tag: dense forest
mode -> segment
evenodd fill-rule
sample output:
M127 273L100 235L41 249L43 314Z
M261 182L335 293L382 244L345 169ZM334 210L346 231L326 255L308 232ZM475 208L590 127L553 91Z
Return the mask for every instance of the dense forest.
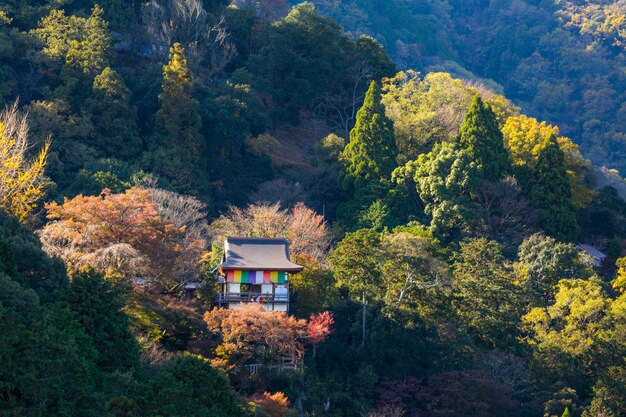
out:
M480 80L513 100L529 114L560 126L565 134L575 139L593 163L625 172L624 154L625 68L626 3L622 1L600 0L581 1L571 0L525 0L503 1L473 0L392 0L381 2L366 0L347 1L314 0L321 13L332 16L351 35L369 34L379 40L402 69L414 69L425 72L446 71L464 79Z
M63 0L0 0L0 257L0 416L232 417L459 417L619 417L626 414L626 187L619 171L626 169L624 40L626 2L621 1L473 0L317 1L292 4L284 0ZM241 311L216 307L216 272L227 236L287 238L292 259L305 269L290 277L290 314L266 311L254 303ZM272 366L288 356L297 357L299 366L288 370Z

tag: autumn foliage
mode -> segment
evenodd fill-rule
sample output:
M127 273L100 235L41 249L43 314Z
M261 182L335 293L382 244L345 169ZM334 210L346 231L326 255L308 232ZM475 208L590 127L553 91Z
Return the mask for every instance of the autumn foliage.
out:
M303 203L298 203L290 210L282 210L279 203L273 204L262 203L250 205L244 209L233 206L229 207L228 212L213 222L211 228L214 244L214 249L221 245L226 236L264 237L271 238L287 238L290 243L290 253L293 260L306 255L320 261L327 254L330 243L330 232L324 218L309 208Z
M270 417L284 417L289 405L289 400L283 392L277 392L273 394L266 392L261 393L256 393L249 398L249 401L261 407L266 414Z
M304 345L307 322L280 312L265 311L261 305L251 304L241 309L214 309L204 314L204 319L210 331L219 335L222 342L216 350L217 363L227 368L244 364L251 359L268 362L277 361L281 358L286 357L295 360L301 358L304 353Z
M283 312L265 311L262 306L255 304L250 304L241 309L214 309L205 313L204 318L210 331L218 335L221 343L216 350L217 357L215 364L228 369L245 364L250 360L269 363L275 362L285 358L293 361L301 359L305 351L305 345L308 341L315 346L324 340L330 334L333 321L332 316L328 311L312 317L310 322L290 316Z
M189 236L189 229L184 225L178 225L160 212L149 190L132 188L121 194L112 194L106 190L99 196L78 196L61 204L53 202L46 205L50 223L40 231L40 235L44 248L48 254L61 257L72 271L91 265L97 270L126 277L139 276L167 284L189 280L197 271L206 243L199 234Z
M28 138L28 127L26 119L17 113L17 104L5 110L0 115L0 209L3 209L16 216L20 221L24 221L36 206L37 202L43 197L45 181L44 172L49 146L48 142L31 162L27 159L27 152L29 147Z
M314 355L317 350L318 344L326 340L333 330L332 327L334 323L334 319L332 315L329 311L324 311L324 312L311 316L307 325L307 341L313 346Z

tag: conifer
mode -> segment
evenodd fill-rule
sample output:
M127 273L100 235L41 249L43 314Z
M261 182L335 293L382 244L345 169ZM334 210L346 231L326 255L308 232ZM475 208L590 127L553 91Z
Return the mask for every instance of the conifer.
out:
M563 151L559 147L556 137L552 135L548 140L548 144L541 152L531 181L530 198L531 204L539 210L540 218L540 224L546 233L560 240L569 241L575 239L578 229L578 225L571 198L571 188L568 180Z
M180 43L175 43L170 51L171 55L170 61L163 67L163 74L162 91L158 98L161 106L156 115L159 132L163 137L163 145L173 145L187 149L196 155L200 148L199 133L201 122L198 110L198 102L192 97L192 84L191 73L188 67L183 48Z
M351 189L358 193L362 189L374 184L389 181L392 173L396 166L397 149L392 121L385 114L385 107L381 101L381 87L373 80L366 95L363 105L357 114L355 126L350 133L350 141L342 153L342 158L344 165L344 174L342 180L342 186L346 189Z
M498 126L496 116L490 106L484 103L478 94L476 94L460 128L459 137L459 143L467 152L482 172L485 179L495 181L499 179L510 170L510 161L504 143L503 135Z
M95 79L92 86L93 92L92 98L87 101L87 105L95 130L95 137L94 146L103 152L106 157L114 157L124 160L130 159L137 156L141 150L141 139L139 135L137 113L136 108L130 105L130 99L131 93L121 76L114 70L107 66Z

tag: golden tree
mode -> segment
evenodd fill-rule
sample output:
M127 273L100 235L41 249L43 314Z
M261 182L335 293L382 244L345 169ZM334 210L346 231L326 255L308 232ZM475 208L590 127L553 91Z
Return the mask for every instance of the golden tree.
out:
M45 177L44 172L49 146L49 141L45 144L39 153L33 160L29 160L27 156L29 147L28 140L28 128L27 117L19 114L16 104L4 110L0 115L0 207L17 217L20 221L24 221L34 209L44 194Z

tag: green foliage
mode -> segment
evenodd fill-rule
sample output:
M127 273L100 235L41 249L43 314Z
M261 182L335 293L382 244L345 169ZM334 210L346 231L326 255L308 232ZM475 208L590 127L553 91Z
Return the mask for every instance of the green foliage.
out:
M623 167L623 6L615 2L517 2L388 0L384 2L314 0L319 11L337 16L342 26L319 14L311 2L298 5L285 17L272 21L267 12L282 2L238 2L258 9L226 7L226 0L132 2L81 0L13 0L0 6L0 105L19 97L31 115L30 131L36 148L51 134L52 140L46 173L51 179L49 199L123 191L134 185L170 187L212 202L210 217L230 205L266 198L302 199L332 222L339 216L331 258L297 259L308 268L291 278L291 313L303 317L329 308L335 316L334 331L298 373L239 374L230 379L242 395L282 391L299 414L353 417L393 412L380 404L401 404L409 414L448 416L561 416L566 408L572 416L624 416L626 331L625 260L619 259L617 277L596 278L571 245L557 241L610 242L604 253L619 256L626 212L619 194L625 187L614 171L594 170L575 145L553 126L527 117L501 93L513 98L527 112L557 123L597 161ZM0 414L78 416L234 416L243 414L229 380L202 358L162 351L190 351L214 358L215 348L200 317L206 300L183 300L144 286L122 296L114 284L89 271L77 274L69 284L63 264L45 255L36 236L10 217L0 214ZM423 76L409 69L394 76L394 65L377 39L385 45L402 69L421 68ZM81 240L81 234L56 239L54 247L66 255L65 239ZM142 363L125 312L145 349ZM539 235L534 214L521 197L523 191L541 216Z
M0 272L8 274L12 280L36 292L42 302L52 301L59 291L63 291L68 285L67 275L61 260L48 257L41 248L41 243L36 235L10 215L0 211Z
M63 291L63 282L59 278L65 278L65 271L61 264L49 260L40 249L38 239L25 229L2 214L3 241L2 272L0 272L0 324L0 354L2 358L0 374L0 395L3 399L0 406L0 413L18 413L22 415L77 415L94 416L98 415L100 393L97 388L101 376L95 367L96 351L93 342L74 318L71 311L55 300ZM46 304L41 303L39 297L29 284L45 297ZM30 253L32 257L21 258ZM56 269L57 279L53 274Z
M600 353L602 350L600 346L601 340L599 336L604 324L604 319L611 301L604 292L599 280L564 279L559 281L554 298L554 304L544 308L538 307L532 309L521 319L529 334L528 343L537 347L533 351L535 363L542 365L536 371L542 383L548 384L567 379L579 391L584 390L589 380L601 364L606 363L608 357Z
M345 167L345 173L342 179L342 185L347 190L352 190L358 194L368 187L370 183L385 183L390 179L392 171L395 169L397 152L393 130L393 123L385 114L385 108L381 101L381 91L379 85L373 80L366 95L363 105L357 114L355 126L350 133L350 141L346 146L341 156Z
M478 90L468 82L453 78L451 74L442 72L431 72L423 76L415 71L409 70L400 72L395 77L383 79L383 102L387 109L387 114L393 120L399 151L399 161L405 163L431 150L434 145L441 142L451 142L457 139L462 122ZM503 97L490 95L486 101L496 112L500 126L506 117L516 114L520 110Z
M458 141L460 146L465 149L472 160L484 176L485 179L493 181L500 179L506 173L510 172L510 163L507 151L504 146L504 139L497 122L495 114L489 105L485 105L479 95L476 94L460 128Z
M331 270L324 269L317 266L311 262L307 264L307 268L300 273L290 276L290 313L301 318L307 318L322 311L331 307L337 300L338 296Z
M552 398L544 403L544 417L561 417L565 410L569 413L566 415L580 415L580 410L578 406L580 399L575 389L564 387L563 388L553 393ZM558 383L556 387L560 385Z
M623 236L625 231L624 226L626 219L626 204L620 196L615 188L608 186L597 191L588 207L583 210L581 214L581 230L585 236L601 236L605 238L611 239L618 236Z
M571 200L571 188L567 178L567 173L564 163L564 155L553 135L548 144L541 152L531 182L529 196L531 204L539 210L540 224L547 234L564 241L573 241L578 233L578 227L576 215Z
M134 160L141 151L142 145L138 130L136 109L130 105L130 92L120 75L109 67L105 67L101 73L94 78L93 87L93 97L85 101L87 106L95 129L95 134L93 146L108 157L114 156L123 160Z
M612 417L622 415L626 410L626 404L625 399L626 397L625 370L623 366L609 367L607 374L594 385L593 390L593 395L591 403L585 410L581 416L588 417L603 415Z
M188 67L184 49L180 44L176 43L170 50L170 61L163 68L162 92L159 96L160 108L156 115L157 128L164 137L162 140L164 144L181 147L195 159L199 151L198 134L201 124L197 101L193 98L191 89L192 85L191 73Z
M274 106L273 111L276 117L283 120L297 121L301 110L309 108L331 96L332 98L324 107L323 111L332 111L332 107L337 103L341 111L358 107L358 103L353 100L363 94L369 80L391 75L394 68L381 47L371 38L363 37L352 43L341 31L340 27L333 20L319 15L312 3L304 2L292 8L286 17L270 24L262 29L257 53L250 56L246 68L253 77L253 86L257 89L271 94ZM367 71L366 76L361 79L363 70ZM239 72L240 78L245 73Z
M537 1L501 2L450 0L426 3L415 0L389 0L383 5L369 1L338 1L314 0L320 12L333 17L348 33L364 33L377 36L400 68L424 68L429 71L448 71L460 78L479 82L495 92L503 91L529 114L537 114L562 126L566 136L579 139L581 147L594 163L613 166L624 172L623 149L621 135L623 129L623 82L624 54L623 23L624 5L617 1L583 3L567 1L547 5Z
M540 234L535 234L525 239L519 247L518 254L518 263L516 267L518 278L530 296L535 305L548 305L553 299L553 288L561 279L578 278L588 278L592 277L592 271L580 261L578 253L571 244L558 242L554 239Z
M434 233L439 237L447 241L465 234L477 227L477 223L480 219L480 211L478 207L472 200L472 196L476 193L480 178L480 172L466 151L457 148L453 143L443 143L435 146L430 153L420 155L417 160L408 162L405 166L397 169L394 173L394 177L398 182L407 183L413 182L419 197L425 205L425 212L430 218L430 225Z
M430 291L436 291L440 288L449 284L448 271L447 267L440 258L437 243L429 236L421 235L410 229L403 231L399 229L386 236L381 243L381 249L382 255L380 271L384 279L386 289L385 300L386 304L397 307L408 305L413 306L422 304Z
M34 31L35 36L45 44L42 52L44 59L63 62L71 68L75 68L86 74L93 76L99 73L107 66L111 45L111 39L108 29L108 24L103 18L103 9L95 5L89 18L75 16L66 16L63 10L52 10L49 16L42 20L39 28Z
M192 417L217 417L228 416L236 417L242 415L240 408L226 376L210 365L207 360L197 356L186 354L177 356L152 377L147 385L145 395L141 400L141 408L146 416L181 415Z
M329 259L338 285L347 288L351 295L358 300L365 294L371 297L381 298L382 276L378 272L379 258L378 250L380 243L380 233L370 229L362 229L352 233L348 233L332 253Z
M393 123L385 114L385 108L381 101L381 91L379 85L372 80L363 105L357 114L355 126L350 133L350 140L340 156L343 167L340 178L340 184L352 197L340 210L340 214L346 224L352 223L356 213L362 212L361 216L361 224L369 224L379 227L384 224L385 210L383 202L378 200L385 197L390 184L391 175L396 166L397 149L393 129Z
M70 305L75 318L81 325L83 329L92 340L98 351L99 356L96 362L101 369L106 372L119 371L124 372L138 365L138 348L134 336L129 332L128 317L121 311L124 305L120 291L114 288L111 282L104 281L102 275L91 270L78 273L72 277L71 285L64 300Z
M456 308L460 316L467 324L475 338L490 348L510 348L516 346L515 335L524 302L523 292L515 283L512 267L505 262L500 245L495 242L481 238L461 243L461 250L454 258L454 279L453 286L456 297Z

